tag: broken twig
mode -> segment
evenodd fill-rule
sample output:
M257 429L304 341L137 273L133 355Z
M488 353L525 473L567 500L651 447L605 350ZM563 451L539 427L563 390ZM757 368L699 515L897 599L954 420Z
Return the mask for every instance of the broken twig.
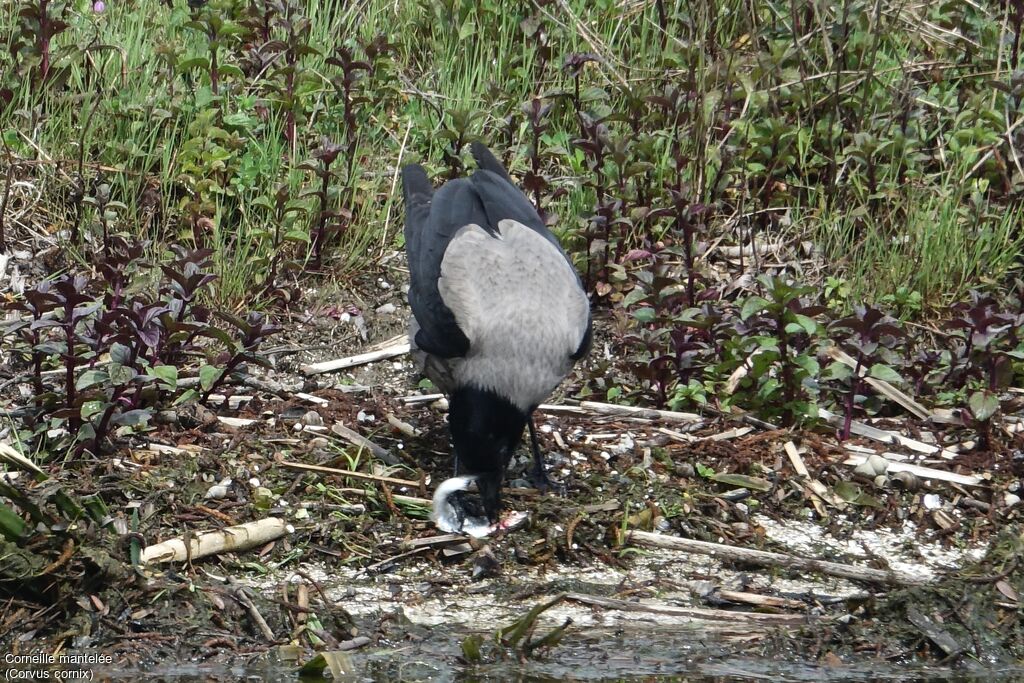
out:
M886 584L905 585L922 585L928 582L926 578L892 570L882 570L778 553L742 548L650 532L630 531L626 538L627 542L642 546L667 549L713 556L724 559L747 562L760 565L805 570L855 580Z
M390 477L328 467L288 461L283 461L278 464L284 467L321 473L354 478L359 479L418 489L421 482Z
M281 518L270 517L260 520L209 532L202 533L188 539L188 544L181 538L170 539L143 549L140 558L141 564L193 560L220 553L242 551L269 543L295 530Z
M334 360L304 365L299 368L306 376L342 370L353 367L399 356L409 353L411 347L407 341L381 349Z
M762 613L685 607L661 603L639 602L574 593L567 593L564 599L601 608L634 612L642 612L704 620L721 620L735 622L741 621L787 625L806 625L811 618L803 615Z

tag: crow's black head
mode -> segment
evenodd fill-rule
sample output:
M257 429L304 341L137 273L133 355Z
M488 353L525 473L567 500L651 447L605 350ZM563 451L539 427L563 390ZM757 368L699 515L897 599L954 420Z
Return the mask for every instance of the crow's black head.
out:
M513 454L520 441L528 416L507 400L493 392L474 388L464 387L453 392L450 397L449 420L457 464L457 475L475 475L486 515L492 523L497 521L500 510L500 492L505 472Z

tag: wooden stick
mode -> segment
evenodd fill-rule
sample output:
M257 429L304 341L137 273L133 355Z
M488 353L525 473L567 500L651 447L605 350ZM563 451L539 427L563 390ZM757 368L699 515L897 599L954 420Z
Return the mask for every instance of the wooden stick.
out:
M594 414L617 417L632 417L653 420L663 420L677 422L702 422L705 418L699 414L645 408L632 406L610 404L588 401L581 401L578 406L547 404L541 404L537 409L545 412L555 414L582 415Z
M859 373L860 377L870 386L879 393L900 405L920 419L929 419L933 416L930 411L907 394L886 381L867 376L868 369L861 366ZM857 369L857 361L837 346L829 346L824 352L835 360L851 368Z
M927 444L904 436L898 433L876 428L857 421L851 421L851 433L884 443L901 445L913 451L933 455L939 455L946 459L954 459L958 454L950 450ZM818 408L820 416L835 424L843 424L843 417L822 408Z
M753 431L755 429L749 425L745 427L736 427L729 430L708 436L699 438L698 440L717 441L729 440L743 436Z
M345 426L339 422L332 425L331 432L352 444L370 451L372 455L383 462L388 465L395 465L400 464L401 460L382 447L355 431Z
M267 641L274 643L277 639L273 632L255 605L246 593L244 587L239 587L235 592L235 599L245 607Z
M723 589L717 589L710 595L729 601L744 604L748 604L760 607L764 607L788 609L806 609L808 605L806 603L788 598L745 592L732 591Z
M389 425L399 432L408 437L412 438L417 436L417 430L410 424L401 420L389 411L386 416L386 419Z
M466 534L444 534L435 536L413 539L406 541L401 544L402 548L414 549L427 548L441 546L459 542L466 542Z
M934 479L967 486L982 486L985 482L980 477L973 475L964 475L913 464L889 460L887 472L894 473L902 471L909 472L924 479ZM868 456L852 454L843 463L847 465L856 466L865 462Z
M378 482L418 489L420 486L420 482L358 472L316 465L312 465L289 461L283 461L277 464L284 467L321 473L348 477L370 481Z
M404 404L408 405L412 404L431 403L444 398L444 393L434 393L432 394L423 394L411 395L403 397L399 400Z
M385 559L365 567L363 571L368 574L375 574L406 558L420 554L429 550L429 546L420 546L406 552ZM464 537L459 536L460 540Z
M765 352L765 347L759 347L750 354L738 368L731 374L722 390L728 395L732 395L742 380L749 372L752 367L754 359L759 355Z
M256 423L257 419L245 418L240 418L225 416L216 416L217 421L229 427L238 428L250 426Z
M567 593L565 599L571 601L607 609L677 616L695 619L736 622L741 621L760 623L791 625L802 625L814 620L810 616L787 614L774 614L713 609L684 607L659 603L643 603L576 593Z
M307 402L322 406L326 406L330 404L330 401L304 392L298 392L294 394L295 397Z
M832 492L820 481L811 477L793 441L789 441L783 446L798 475L806 480L807 489L815 496L840 510L846 509L847 503ZM823 514L823 510L818 510L819 514Z
M924 614L911 604L906 611L907 620L925 636L941 649L949 657L953 657L963 652L966 648L962 645L946 630L937 622Z
M318 374L337 371L399 356L409 353L410 347L408 341L382 349L368 352L334 360L304 365L300 368L303 374L308 376Z
M828 575L862 581L900 585L922 585L929 582L925 578L896 571L861 567L779 553L748 549L649 532L632 531L627 534L626 542L641 546L667 549L713 556L721 558L753 563L760 565L814 571Z
M200 534L189 539L188 546L183 538L172 539L143 548L140 558L141 564L193 560L220 553L242 551L269 543L295 530L281 518L270 517L256 521Z
M674 441L678 443L692 443L700 440L699 438L688 434L662 427L658 427L656 431L667 436Z
M583 416L596 414L605 416L622 417L633 417L652 420L662 420L676 422L701 422L705 419L702 415L691 413L654 409L632 406L611 404L589 401L582 401L577 405L553 404L540 404L536 410L552 414ZM407 396L401 399L404 404L430 403L444 398L444 394L413 395Z
M432 500L428 499L398 494L392 494L391 497L394 502L418 505L428 507L432 505ZM370 497L372 494L366 490L353 488L334 489L340 493L359 496L366 498Z

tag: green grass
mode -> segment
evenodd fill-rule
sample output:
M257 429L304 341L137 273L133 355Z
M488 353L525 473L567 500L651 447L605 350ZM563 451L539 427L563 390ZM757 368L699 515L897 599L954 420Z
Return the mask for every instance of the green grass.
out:
M455 138L488 140L501 153L511 142L514 172L527 169L532 136L521 106L538 96L552 105L538 151L551 185L545 200L581 266L596 235L585 232L595 204L595 172L571 142L582 135L570 102L575 83L562 62L573 52L596 52L601 60L584 68L579 82L584 111L606 119L611 152L601 171L624 216L611 235L623 249L662 240L677 241L670 219L630 225L644 192L650 209L667 204L664 186L682 182L691 202L709 206L701 230L711 239L735 240L775 229L768 217L786 211L866 299L876 299L909 282L934 303L954 298L971 286L999 283L1019 265L1018 222L1024 182L1013 146L1020 150L1024 127L1010 128L1023 115L1019 96L1009 94L1012 27L997 10L975 3L749 3L737 0L709 3L604 0L549 3L446 0L293 3L309 18L308 51L299 61L295 141L288 143L281 55L251 76L240 76L253 37L224 38L217 57L226 68L215 96L204 68L180 69L188 60L209 55L208 41L182 0L170 10L162 0L111 1L101 16L85 1L68 3L68 29L53 40L53 68L68 70L64 84L37 82L32 51L0 57L13 103L0 113L0 124L16 158L42 160L31 172L47 194L46 229L68 229L74 216L73 194L81 155L87 195L94 182L107 182L128 209L119 219L119 230L160 242L197 239L216 250L220 297L244 301L267 276L273 216L252 204L283 182L297 201L319 183L301 165L325 136L339 143L345 136L344 109L331 80L340 74L325 58L343 43L365 60L360 44L381 33L395 49L356 85L357 143L351 167L338 163L330 208L346 208L354 218L326 256L325 268L342 277L365 270L399 241L402 214L395 172L397 162L424 161L438 176L448 172L443 157ZM215 0L196 16L240 20L247 1ZM670 121L649 98L675 88L683 94L678 118ZM0 9L2 34L15 35L16 12L30 1L18 0ZM146 188L156 187L161 221L147 223ZM284 258L308 265L304 245L293 242L280 249ZM197 237L192 225L199 216L212 217L215 229ZM308 215L293 226L308 232L314 220Z

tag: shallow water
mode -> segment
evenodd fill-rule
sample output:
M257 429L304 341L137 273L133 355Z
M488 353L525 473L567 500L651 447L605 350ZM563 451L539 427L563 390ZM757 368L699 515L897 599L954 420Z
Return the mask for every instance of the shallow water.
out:
M525 683L545 683L551 681L620 681L718 683L741 681L771 681L778 683L861 681L899 681L965 683L993 683L1005 681L1024 681L1024 667L987 666L969 660L956 667L925 666L918 664L896 664L865 658L862 663L842 663L835 666L799 660L776 652L761 635L733 636L720 640L696 627L570 628L561 644L543 656L523 660L486 643L481 647L484 663L471 667L459 662L463 638L475 634L487 639L494 634L465 630L452 625L435 626L407 623L392 630L387 641L342 655L347 675L340 679L352 683L402 681L430 681L458 683L493 681L515 681ZM294 665L258 657L245 665L163 661L141 668L119 668L115 665L77 668L91 672L87 680L130 681L321 681L338 680L316 676L300 678ZM13 676L8 670L6 680L29 680L25 675Z
M1024 680L1024 668L996 667L978 671L937 667L891 665L874 661L850 665L830 666L809 662L725 654L736 646L701 641L692 633L642 630L633 633L589 631L570 633L562 643L546 657L522 661L512 658L471 668L455 662L460 640L454 633L449 636L449 647L435 652L436 643L424 642L415 647L408 646L362 653L352 658L359 674L351 680L370 681L505 681L540 682L566 680L589 681L687 681L706 683L732 681L773 681L777 683L824 681L926 681L971 682Z
M543 683L568 680L601 682L622 681L709 683L729 683L743 681L772 681L779 683L858 681L897 681L927 683L986 683L1024 680L1024 668L995 667L988 670L970 671L940 667L891 665L874 662L857 665L829 666L806 662L698 654L684 648L673 650L670 642L636 634L560 647L549 657L523 662L515 659L467 668L455 660L457 648L440 656L430 653L433 644L426 643L365 650L352 654L353 674L340 680L353 682L424 681L471 683L488 681L514 681L524 683ZM299 678L293 668L278 664L256 664L248 666L229 666L213 664L165 663L140 671L136 669L96 671L94 680L127 681L137 680L186 682L197 681L328 681L335 679L315 677Z

